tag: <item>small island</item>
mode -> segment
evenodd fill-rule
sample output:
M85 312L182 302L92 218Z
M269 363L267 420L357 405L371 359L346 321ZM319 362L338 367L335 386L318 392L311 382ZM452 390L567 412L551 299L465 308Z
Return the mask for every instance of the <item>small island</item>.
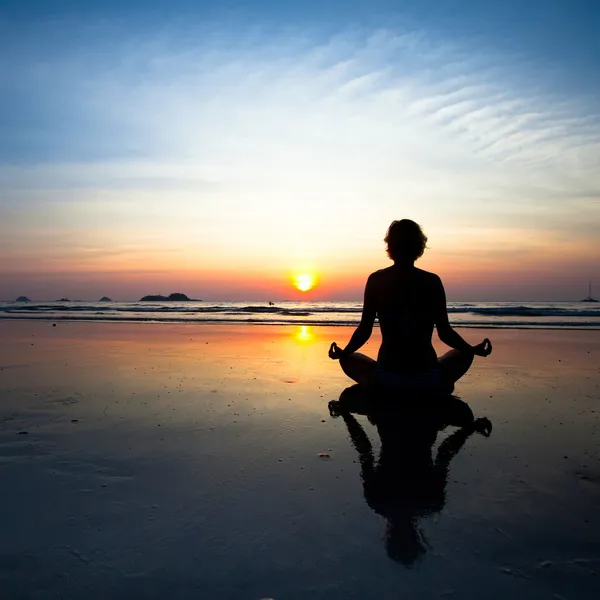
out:
M16 300L16 302L30 302L30 300L28 297L24 296L19 296Z
M149 295L142 297L140 301L151 301L155 302L170 301L197 301L190 298L186 295L182 293L173 293L168 296L158 295Z
M101 302L112 302L111 298L104 296L98 301Z

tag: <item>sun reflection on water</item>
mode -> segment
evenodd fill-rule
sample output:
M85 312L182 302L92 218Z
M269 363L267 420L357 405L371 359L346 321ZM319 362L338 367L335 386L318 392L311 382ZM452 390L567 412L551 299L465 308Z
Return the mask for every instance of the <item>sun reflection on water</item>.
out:
M301 325L296 330L294 334L294 338L298 341L302 343L306 343L314 341L317 338L311 326Z

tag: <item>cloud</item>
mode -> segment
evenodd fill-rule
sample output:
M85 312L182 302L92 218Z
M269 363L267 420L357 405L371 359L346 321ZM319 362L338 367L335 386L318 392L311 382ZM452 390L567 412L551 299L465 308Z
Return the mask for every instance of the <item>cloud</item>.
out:
M257 265L266 260L333 263L344 247L347 257L368 263L380 255L383 230L391 219L403 213L422 221L446 251L455 251L452 230L497 228L497 237L530 228L535 220L539 240L551 240L553 230L565 229L589 242L594 234L589 223L600 223L600 120L589 97L571 97L547 76L535 79L535 65L523 59L433 37L428 31L351 30L327 38L307 30L268 35L258 26L245 33L205 26L206 36L191 37L165 28L160 35L118 36L102 46L103 53L52 54L46 61L22 65L20 89L39 94L51 89L46 128L23 133L22 148L40 142L52 151L45 159L0 165L0 211L14 226L16 213L32 217L29 224L20 218L19 233L29 240L44 222L73 232L72 246L83 256L82 239L97 231L109 257L112 248L152 242L165 249L189 248L194 260L211 249L213 260L232 261L244 249L246 265ZM19 254L18 240L12 236L12 253ZM518 248L504 260L515 262ZM7 224L0 231L9 236Z

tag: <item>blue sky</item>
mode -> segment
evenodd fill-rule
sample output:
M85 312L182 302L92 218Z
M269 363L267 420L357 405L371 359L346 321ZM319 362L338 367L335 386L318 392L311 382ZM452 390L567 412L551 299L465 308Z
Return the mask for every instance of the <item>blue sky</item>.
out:
M588 278L600 280L600 35L600 9L596 2L151 2L46 2L1 2L0 29L0 250L6 259L0 266L0 296L138 297L160 282L200 297L235 298L275 297L267 285L292 271L312 270L321 274L323 297L358 298L367 271L386 265L380 239L391 219L409 216L422 223L431 240L422 267L440 271L453 299L568 299L581 297ZM250 275L233 283L237 268Z

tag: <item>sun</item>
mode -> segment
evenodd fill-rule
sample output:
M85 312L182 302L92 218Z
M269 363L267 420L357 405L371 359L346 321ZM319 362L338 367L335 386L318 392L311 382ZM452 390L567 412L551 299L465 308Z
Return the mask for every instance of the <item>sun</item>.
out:
M313 288L315 285L315 281L316 279L314 275L309 273L301 273L293 277L293 284L299 291L306 292Z

